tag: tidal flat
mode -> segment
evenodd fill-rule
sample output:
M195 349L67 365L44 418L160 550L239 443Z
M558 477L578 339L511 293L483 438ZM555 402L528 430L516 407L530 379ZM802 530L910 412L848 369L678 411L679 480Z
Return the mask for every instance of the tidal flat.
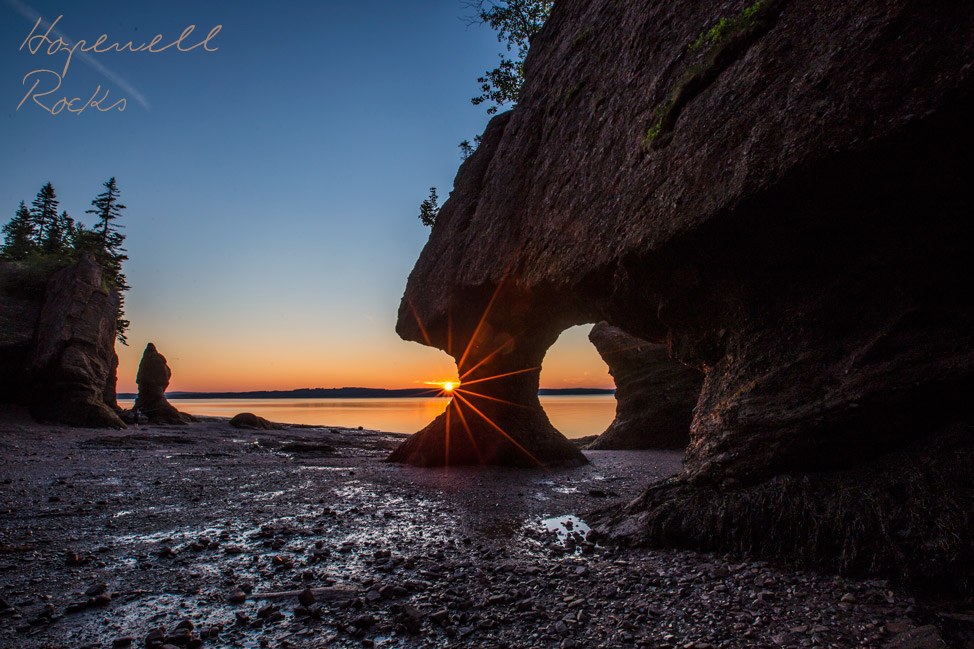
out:
M55 647L598 647L884 647L898 633L923 631L923 614L908 594L878 580L861 581L805 572L737 557L603 546L587 528L585 513L635 497L650 481L672 475L682 467L682 453L665 451L586 451L590 464L575 469L533 470L455 468L426 470L382 462L404 436L376 431L320 427L293 427L270 431L236 430L225 419L207 418L189 426L133 426L120 432L43 426L8 411L0 419L0 646L32 649Z

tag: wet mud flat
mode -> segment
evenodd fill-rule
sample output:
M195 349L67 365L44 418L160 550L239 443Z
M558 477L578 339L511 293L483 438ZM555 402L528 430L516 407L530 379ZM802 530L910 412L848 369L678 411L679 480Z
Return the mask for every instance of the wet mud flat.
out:
M584 512L635 496L647 483L680 470L680 452L588 452L589 466L567 470L415 469L381 462L403 436L373 431L298 427L272 431L241 431L216 418L185 427L132 427L124 431L70 430L9 419L0 419L0 647L592 647L883 647L896 634L925 632L911 597L881 581L858 581L802 572L758 562L685 552L618 549L589 542Z

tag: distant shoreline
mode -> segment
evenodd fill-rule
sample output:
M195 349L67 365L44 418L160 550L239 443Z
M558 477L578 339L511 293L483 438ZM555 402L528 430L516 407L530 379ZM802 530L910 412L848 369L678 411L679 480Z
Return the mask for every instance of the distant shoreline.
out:
M437 396L438 390L434 388L391 389L347 387L326 389L320 388L310 388L285 391L216 392L171 392L165 395L170 399L348 399L381 398L416 398ZM583 388L567 388L561 389L541 388L538 396L574 396L615 395L615 389ZM136 393L120 393L116 396L120 399L135 399Z

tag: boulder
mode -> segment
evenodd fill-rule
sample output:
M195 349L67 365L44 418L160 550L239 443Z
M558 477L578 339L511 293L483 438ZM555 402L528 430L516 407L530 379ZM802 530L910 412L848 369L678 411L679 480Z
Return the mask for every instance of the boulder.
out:
M27 383L30 387L28 400L33 416L39 420L76 426L125 428L120 418L114 390L118 360L114 348L119 300L119 294L106 288L102 268L88 256L75 264L57 271L47 283L26 368Z
M617 327L601 322L592 329L589 338L607 365L616 385L616 417L607 429L588 448L594 450L669 449L684 449L689 443L689 433L694 407L700 394L703 378L702 372L671 359L666 345L651 343L629 335Z
M949 455L938 439L974 422L968 404L974 381L974 244L969 171L974 165L974 5L955 3L933 7L919 0L710 2L631 3L620 0L563 0L532 44L518 106L490 121L478 150L466 160L407 283L396 328L401 337L442 349L456 358L465 387L482 389L488 424L470 436L480 444L494 427L506 445L535 449L540 460L571 457L530 394L546 350L566 327L604 320L645 341L667 345L673 357L703 372L703 385L691 424L686 464L677 484L650 489L641 504L607 518L603 532L634 543L720 548L742 533L751 552L809 559L825 544L799 531L797 511L828 511L848 522L859 509L833 486L858 484L855 475L870 476L873 493L890 484L881 471L956 466L950 459L973 441L962 436ZM905 511L959 530L974 493L935 488L933 474L908 472L916 477L902 504L879 513L858 551L890 546L902 552L900 562L849 562L865 570L920 575L910 564L918 548L894 532ZM418 464L444 462L447 445L473 446L442 417L393 456ZM924 566L944 581L972 571L971 534L959 534L926 551ZM965 474L942 469L959 490L970 488ZM770 486L780 479L795 487L776 496ZM700 526L666 525L684 517ZM514 464L513 453L493 457ZM791 533L768 534L775 524Z
M138 394L132 410L139 415L144 415L150 424L162 424L181 425L196 421L192 416L179 411L169 403L165 396L172 374L165 357L158 351L153 343L148 343L139 365L137 376Z
M236 415L230 420L229 424L233 427L240 429L261 430L274 430L284 428L280 425L269 421L252 413L241 413Z

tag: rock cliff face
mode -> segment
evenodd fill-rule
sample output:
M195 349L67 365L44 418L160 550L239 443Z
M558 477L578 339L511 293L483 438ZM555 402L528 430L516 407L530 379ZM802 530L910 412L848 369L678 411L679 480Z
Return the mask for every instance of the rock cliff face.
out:
M35 417L76 426L107 427L125 427L118 415L115 388L118 359L114 349L119 296L105 287L102 268L88 257L73 266L58 271L48 282L29 367L29 374L32 387L32 410Z
M596 450L657 449L683 449L689 444L689 433L694 407L700 394L703 378L701 371L686 366L671 358L665 345L651 343L629 335L622 330L602 322L593 327L589 337L607 365L616 385L617 410L614 422L587 448Z
M24 403L27 395L27 380L26 373L42 304L45 282L33 279L21 264L0 261L0 399L6 402Z
M29 406L34 417L42 421L78 426L103 427L125 427L118 415L115 387L118 360L114 349L118 296L104 287L101 266L86 258L53 274L50 278L37 276L37 272L21 264L5 263L0 268L3 321L0 328L4 333L0 346L0 363L4 368L4 399Z
M795 502L751 493L787 476L820 476L860 471L878 494L886 485L879 458L892 453L908 466L939 464L940 439L961 427L958 445L970 444L969 395L974 384L974 323L970 173L974 160L974 5L898 0L837 3L818 0L634 3L617 0L562 0L531 48L522 98L515 110L491 121L479 150L460 167L455 187L407 284L397 328L400 336L442 348L459 360L461 375L482 363L529 376L559 332L572 325L603 320L647 341L667 344L675 358L704 372L703 389L693 418L685 471L677 482L605 523L604 530L633 542L725 547L800 556L812 541L796 536L736 545L717 532L733 524L730 501L760 503L768 517L750 517L756 531ZM851 527L850 513L825 477L795 482L802 499L836 513L836 531ZM932 477L924 473L904 494L904 512L933 517ZM658 524L719 500L704 528L665 535ZM950 573L949 556L974 556L969 535L953 536L929 558L938 574ZM485 384L532 408L533 381L500 378ZM518 440L521 410L498 407L491 420ZM909 571L907 532L889 541ZM889 511L876 515L876 535L889 534L893 520ZM957 512L941 500L937 511L957 524ZM434 437L409 441L417 449ZM707 31L725 17L726 29Z
M165 357L158 351L153 343L148 343L139 365L137 376L138 394L132 410L139 415L146 416L150 424L159 424L182 425L187 424L195 420L192 416L179 411L169 403L165 396L172 374Z

